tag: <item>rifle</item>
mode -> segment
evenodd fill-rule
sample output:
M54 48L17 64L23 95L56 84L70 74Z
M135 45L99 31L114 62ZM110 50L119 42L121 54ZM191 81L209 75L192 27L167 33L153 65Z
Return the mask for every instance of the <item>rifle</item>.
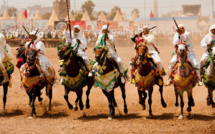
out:
M71 29L70 18L69 13L69 9L68 0L66 0L67 8L68 19L69 25L70 37L72 39Z
M23 26L23 28L26 32L28 35L29 37L30 35L26 28ZM27 46L28 50L29 49L32 42L30 41L28 45ZM35 36L36 36L38 32L38 28L35 34Z
M150 28L146 30L143 30L145 31L138 33L141 34L145 32L149 31L157 27L155 26ZM135 42L135 38L139 37L138 36L138 34L137 34L132 38L130 39L134 42Z
M108 34L109 24L108 22L107 27L105 37L104 42L106 47L106 38Z

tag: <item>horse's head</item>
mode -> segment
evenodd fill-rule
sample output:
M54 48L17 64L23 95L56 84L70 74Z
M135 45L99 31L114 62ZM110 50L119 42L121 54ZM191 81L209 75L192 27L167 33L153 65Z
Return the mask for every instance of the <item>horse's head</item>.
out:
M187 51L188 49L186 44L180 44L176 45L176 50L178 54L179 57L183 57L187 55Z
M27 52L27 62L29 65L33 65L36 61L37 57L37 55L40 50L36 51L38 50L32 49L28 49Z
M60 60L64 60L68 55L67 52L72 49L70 47L69 45L59 45L58 48L58 56Z
M95 60L99 63L101 63L105 56L107 52L106 48L102 46L98 46L94 48L95 56Z
M144 58L145 57L148 55L148 50L147 46L143 43L140 44L136 47L137 51L138 59L142 61Z
M25 47L24 46L20 46L20 47L15 50L17 50L16 57L19 58L25 58L26 57L25 54Z

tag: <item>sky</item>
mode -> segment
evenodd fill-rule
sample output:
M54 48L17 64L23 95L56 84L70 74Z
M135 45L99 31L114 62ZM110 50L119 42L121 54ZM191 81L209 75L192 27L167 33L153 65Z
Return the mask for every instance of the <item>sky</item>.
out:
M131 16L131 11L135 8L139 9L140 13L140 17L147 17L148 19L151 10L153 10L153 1L155 0L92 0L95 5L95 11L98 11L103 10L107 12L111 12L112 7L117 6L121 7L121 11L127 13L128 16ZM207 16L212 17L212 1L214 0L158 0L158 8L159 14L164 14L171 11L176 10L182 10L182 5L186 4L190 5L191 4L201 4L202 8L202 14L203 16ZM51 6L54 0L5 0L7 2L8 1L8 6L13 6L19 9L19 8L23 8L34 5ZM75 3L76 10L80 10L81 9L81 5L88 0L71 0L71 10L74 10L74 1L76 4ZM3 5L4 1L4 0L0 0L0 5ZM144 2L145 4L145 10L144 7Z

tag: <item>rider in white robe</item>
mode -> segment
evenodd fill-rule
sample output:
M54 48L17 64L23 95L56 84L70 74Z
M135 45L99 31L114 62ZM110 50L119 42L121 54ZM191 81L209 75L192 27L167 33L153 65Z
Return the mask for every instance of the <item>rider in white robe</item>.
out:
M79 25L75 25L73 28L72 34L72 38L71 40L70 34L68 30L68 24L67 27L64 31L63 34L66 40L67 45L68 43L69 45L70 43L74 50L77 49L77 55L81 56L89 72L88 76L91 77L92 77L92 70L91 68L89 59L88 59L86 50L87 48L87 42L86 38L82 35L80 31L80 27ZM78 43L79 41L79 45Z
M187 44L188 48L188 54L187 52L188 60L192 65L192 66L196 72L199 79L198 85L200 86L202 85L200 72L200 68L199 63L193 49L192 44L192 38L190 33L186 30L185 29L183 25L181 24L178 26L179 28L175 34L173 38L173 45L174 47L181 42ZM170 78L171 73L175 64L177 61L177 55L174 55L171 60L169 64L169 76ZM167 84L168 85L170 85L170 82L171 78L168 79Z
M5 82L9 82L9 77L7 72L3 64L3 62L7 61L11 61L13 59L13 55L12 55L10 46L6 43L6 41L5 37L1 32L0 34L0 70L2 73L4 77L3 82L2 80L1 85L7 83Z

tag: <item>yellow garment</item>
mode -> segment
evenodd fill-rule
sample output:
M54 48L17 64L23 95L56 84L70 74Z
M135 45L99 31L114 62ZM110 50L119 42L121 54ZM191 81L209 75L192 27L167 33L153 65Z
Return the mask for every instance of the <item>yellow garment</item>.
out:
M137 70L136 73L135 80L136 84L137 84L142 87L146 88L147 87L151 84L152 84L155 79L154 80L155 73L154 75L154 70L153 70L146 76L141 76L138 72L137 74Z
M195 84L194 85L193 87L194 87L198 78L194 75L192 75L192 74L187 77L182 77L178 74L176 73L174 76L174 85L176 85L178 87L183 88L187 87L191 84Z

